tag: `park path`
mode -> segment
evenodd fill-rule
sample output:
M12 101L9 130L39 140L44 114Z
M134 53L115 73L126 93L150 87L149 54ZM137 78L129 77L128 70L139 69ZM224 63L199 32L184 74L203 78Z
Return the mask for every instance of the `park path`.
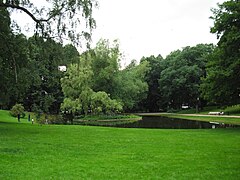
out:
M240 116L232 115L213 115L199 114L184 114L170 113L139 113L137 114L141 116L148 115L162 115L160 114L165 115L163 114L173 115L188 116L198 116L202 117L200 116L213 117L227 117L236 118L240 118Z

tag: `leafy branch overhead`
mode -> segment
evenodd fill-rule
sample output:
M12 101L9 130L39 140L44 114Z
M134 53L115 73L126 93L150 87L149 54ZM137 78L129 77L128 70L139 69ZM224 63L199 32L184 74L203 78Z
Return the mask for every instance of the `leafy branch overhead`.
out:
M92 12L93 8L98 6L97 1L93 0L46 0L43 6L36 5L37 3L32 4L31 0L0 0L0 8L5 8L10 9L13 11L21 11L27 14L35 23L35 33L48 38L53 38L59 40L60 42L64 39L70 40L72 42L77 45L80 45L79 41L83 36L88 42L91 38L91 34L92 30L96 27L96 23L92 16Z

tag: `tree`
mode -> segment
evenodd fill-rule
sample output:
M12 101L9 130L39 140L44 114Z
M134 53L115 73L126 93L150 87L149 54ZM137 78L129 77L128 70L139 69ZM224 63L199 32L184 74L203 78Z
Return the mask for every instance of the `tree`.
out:
M29 85L26 81L26 76L25 70L29 59L28 56L29 52L27 46L27 41L26 37L22 34L14 34L10 27L10 21L9 12L4 8L0 8L0 38L1 43L0 46L0 66L1 70L0 73L1 79L0 77L0 82L3 86L0 87L0 103L4 108L8 108L12 107L15 103L20 102L23 98L25 94L25 90Z
M65 59L64 49L60 43L57 43L51 39L45 40L42 38L36 36L28 39L29 59L25 72L27 72L24 77L29 77L25 80L30 84L28 88L26 88L26 94L23 103L26 108L31 111L33 107L38 110L42 112L49 113L58 113L60 108L60 104L62 103L63 99L63 95L60 83L60 78L63 77L63 73L58 70L58 66L63 64L62 63L68 60Z
M5 85L0 87L0 106L4 108L8 109L17 103L21 103L30 111L34 109L40 112L53 113L57 113L63 100L63 95L60 83L60 79L64 73L58 72L58 65L74 63L79 55L76 49L73 45L66 45L63 49L62 44L58 43L51 39L55 33L60 38L71 35L72 40L78 43L78 40L73 38L80 35L69 31L70 29L74 29L80 22L67 21L66 17L71 17L80 11L84 13L81 15L87 19L87 25L90 21L94 21L91 16L92 10L92 1L46 1L51 4L50 9L37 7L28 0L16 1L0 0L0 42L1 40L0 49L0 77L0 83ZM28 14L36 23L36 35L28 39L23 35L15 32L11 29L14 24L11 24L10 13L15 10L20 10ZM69 23L75 23L70 26L64 29L63 26L65 26ZM53 22L61 23L55 26ZM91 30L94 26L88 26L89 29ZM77 18L81 16L76 16ZM73 18L72 20L77 20Z
M164 61L163 66L164 67L161 73L159 81L159 88L166 106L169 106L170 108L179 109L183 104L187 104L190 106L194 106L198 104L198 100L200 96L200 91L199 87L201 82L201 78L205 76L205 67L207 59L206 58L212 51L214 45L200 44L194 47L185 47L182 51L178 50L173 52L169 55L168 55Z
M145 80L145 76L146 74L149 70L148 62L144 61L145 62L142 62L138 65L131 63L130 66L126 67L126 69L119 71L115 78L115 85L113 89L112 97L122 102L124 106L123 107L125 111L136 111L142 109L137 105L144 99L146 99L147 95L148 85Z
M0 8L0 43L0 70L1 68L0 75L0 84L2 84L0 87L0 104L1 108L5 107L9 103L9 99L10 97L8 93L8 86L6 86L6 83L11 79L9 71L10 63L7 59L9 59L9 52L6 46L9 42L11 38L12 32L11 33L10 22L11 24L9 13L6 9L7 8ZM4 87L3 85L4 83Z
M11 108L10 112L11 116L16 117L19 115L22 117L26 116L25 115L24 110L24 108L22 104L16 104Z
M75 46L72 45L72 44L68 44L63 47L64 53L64 60L66 60L66 62L62 62L63 65L67 65L75 63L78 63L79 59L79 53Z
M122 110L129 110L134 109L141 100L146 97L147 85L144 79L146 71L148 70L148 62L143 62L138 65L134 65L123 70L119 71L119 63L121 55L119 51L118 43L115 41L111 46L108 40L100 40L95 48L87 51L80 56L80 60L78 64L73 64L68 70L65 77L62 80L62 85L65 98L62 108L69 108L73 111L77 109L80 111L82 109L86 114L91 107L94 113L105 113L118 112Z
M202 94L203 98L207 100L212 103L215 103L223 105L238 104L240 101L240 37L240 5L239 0L230 0L218 5L218 9L212 9L213 15L211 18L214 20L214 25L211 29L211 32L217 34L219 41L216 48L213 53L208 59L207 70L207 74L206 79L205 77L201 86Z
M51 113L58 113L61 104L63 100L63 95L60 83L60 78L63 77L63 73L58 70L58 66L67 62L71 63L69 58L75 59L78 58L78 53L74 53L69 56L69 51L65 51L66 49L60 44L50 39L46 40L40 37L35 36L28 39L23 34L17 34L9 33L9 35L4 37L5 46L0 47L1 56L0 54L0 63L1 69L0 73L1 77L0 82L5 85L0 87L1 91L0 96L1 96L0 105L8 109L17 103L22 103L28 111L37 110L40 112ZM74 48L71 44L71 49L75 49Z
M64 101L61 107L64 110L75 112L80 112L88 115L90 109L94 114L104 113L107 114L115 112L119 112L123 109L121 103L116 100L110 98L110 97L106 92L100 91L96 92L92 90L94 79L94 74L91 67L91 62L86 59L80 59L80 62L77 64L72 64L68 69L65 77L61 79L63 91L65 96Z
M64 111L64 109L70 110L74 112L76 111L80 112L84 112L86 114L88 113L88 109L90 105L90 98L93 92L92 88L91 90L93 72L92 71L90 65L88 61L80 60L79 64L73 64L68 68L65 77L61 78L61 83L64 95L64 101L61 107Z
M41 7L38 6L30 0L0 0L0 8L7 8L13 10L17 10L26 13L34 21L36 26L35 31L38 34L43 37L47 37L56 38L61 41L66 37L74 43L79 44L80 37L84 36L88 41L91 36L91 31L96 25L95 21L92 16L93 7L97 6L97 2L94 0L46 0L43 4L45 5ZM81 24L86 24L86 28L82 27L80 29Z
M163 59L161 55L154 57L156 56L144 57L141 59L141 62L147 61L149 65L149 69L146 73L145 80L147 82L148 86L148 92L147 99L146 99L143 101L141 106L145 107L145 111L153 112L157 112L161 109L163 109L162 105L161 96L162 96L160 91L159 90L159 82L158 80L160 77L161 72L163 68L162 65Z
M115 40L111 46L110 42L107 40L101 39L93 50L88 52L88 57L91 62L91 66L93 71L94 76L93 83L93 90L97 92L98 91L103 91L107 93L112 95L115 84L115 78L119 70L119 63L121 55L119 49L119 45L117 41Z

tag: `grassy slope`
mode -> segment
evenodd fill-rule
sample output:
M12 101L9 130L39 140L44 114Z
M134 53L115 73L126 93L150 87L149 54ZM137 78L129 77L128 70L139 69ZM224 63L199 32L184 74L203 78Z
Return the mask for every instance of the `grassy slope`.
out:
M38 179L42 178L51 179L113 179L197 179L239 179L240 157L240 129L181 130L141 129L126 129L97 127L77 126L43 126L20 123L0 123L0 179ZM8 121L7 115L0 115L0 121Z
M8 122L17 123L18 121L17 117L14 117L10 116L9 111L1 110L0 111L0 123L4 122ZM20 119L21 123L29 123L29 124L32 122L28 122L27 115L28 115L27 113L25 117Z

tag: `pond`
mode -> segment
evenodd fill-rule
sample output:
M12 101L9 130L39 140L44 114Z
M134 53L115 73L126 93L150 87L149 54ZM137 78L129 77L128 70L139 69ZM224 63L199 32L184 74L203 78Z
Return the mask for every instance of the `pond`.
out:
M174 118L170 118L162 116L145 115L141 117L143 119L132 123L122 124L117 125L117 127L139 128L153 128L172 129L208 129L213 128L211 129L219 128L236 127L240 127L236 125L235 125L214 122L206 122L202 121L190 120Z

